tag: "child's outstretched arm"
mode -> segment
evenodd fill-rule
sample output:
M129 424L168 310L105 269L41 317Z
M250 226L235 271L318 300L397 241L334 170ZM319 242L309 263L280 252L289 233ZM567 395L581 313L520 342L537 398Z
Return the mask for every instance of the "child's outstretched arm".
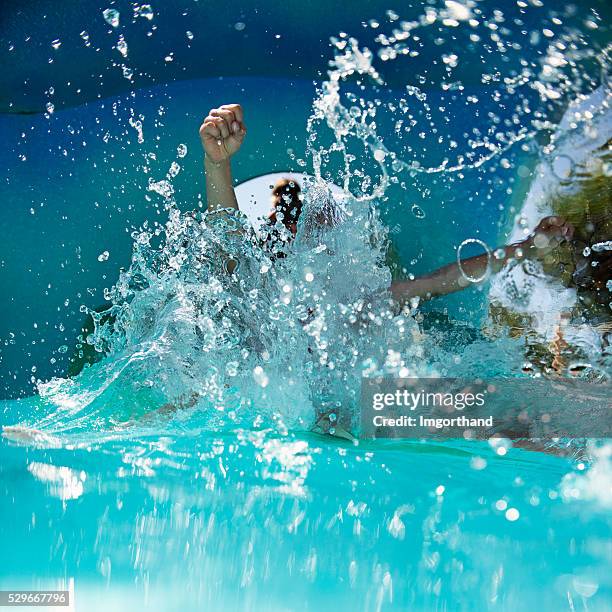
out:
M465 278L485 278L489 263L487 253L464 260L443 267L429 275L409 280L395 281L391 286L391 292L395 300L402 303L415 297L427 299L452 293L461 290L474 283ZM491 272L495 273L502 269L510 259L530 258L535 259L541 258L561 242L572 238L574 230L572 226L563 219L555 215L542 219L531 235L521 242L504 247L504 256L500 258L493 257L490 262Z

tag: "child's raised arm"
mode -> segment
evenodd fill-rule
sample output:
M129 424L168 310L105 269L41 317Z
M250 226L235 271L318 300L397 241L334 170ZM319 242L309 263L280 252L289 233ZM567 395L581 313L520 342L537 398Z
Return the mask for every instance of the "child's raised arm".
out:
M246 133L242 108L239 104L227 104L211 110L201 125L199 132L205 155L204 163L206 182L207 205L209 212L225 208L239 209L232 183L230 160L231 156L239 150L244 140Z

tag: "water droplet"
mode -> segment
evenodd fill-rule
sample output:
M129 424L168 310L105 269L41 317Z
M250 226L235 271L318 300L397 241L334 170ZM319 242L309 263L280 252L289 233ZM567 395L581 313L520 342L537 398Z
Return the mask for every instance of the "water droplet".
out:
M190 31L186 31L186 36L189 40L193 40L194 36L194 34Z
M166 180L161 180L156 182L151 178L148 187L148 191L153 191L159 194L168 199L172 197L174 193L174 189L171 183Z
M119 25L120 13L115 9L110 8L103 11L103 16L106 22L114 28L118 27Z
M442 59L444 64L448 65L449 67L454 68L458 65L458 56L455 54L450 54L446 55L442 55Z
M176 162L172 162L172 163L168 171L168 174L169 178L173 178L177 176L181 170L181 166Z
M497 510L502 511L506 510L507 506L507 501L502 499L500 499L495 502L495 507Z
M129 120L129 124L137 131L138 137L138 141L141 145L144 141L144 138L142 122L141 120L137 120L130 116Z
M179 158L184 158L187 154L188 150L186 145L182 143L178 145L177 150L177 154Z
M109 258L109 253L108 251L104 251L97 258L99 262L104 262L108 260Z
M607 241L603 242L600 242L592 245L592 251L598 253L608 251L612 251L612 241Z
M457 250L457 261L460 272L464 279L472 283L480 283L487 277L490 271L492 254L488 245L482 240L474 238L470 238L463 241L459 246ZM476 244L480 246L485 250L487 257L487 264L485 269L479 277L468 275L463 268L462 262L461 251L469 244ZM517 257L521 256L517 254L520 249L516 249Z
M487 466L487 462L484 458L477 456L471 458L470 463L470 467L475 470L479 471L485 469Z
M568 179L572 175L574 163L570 157L566 155L557 155L552 161L551 167L553 172L558 179L564 180Z
M123 76L127 79L131 81L133 77L133 70L130 68L126 66L122 66L122 70Z
M424 211L421 207L416 204L414 204L411 209L412 214L416 217L416 218L421 219L425 218L426 215Z
M150 4L144 4L143 5L134 7L134 17L141 17L145 18L150 21L154 18L154 13Z
M253 377L256 383L264 388L268 385L269 379L267 375L261 366L256 366L253 370Z
M397 159L392 162L392 167L393 171L397 173L401 171L404 167L404 163Z
M51 42L51 46L56 50L60 47L62 43L61 42L59 39L56 39Z
M385 151L381 149L377 149L376 151L375 149L374 156L375 160L379 162L383 162L386 156L386 155Z
M396 21L399 19L399 15L393 11L391 10L387 10L386 12L387 18L388 16L389 21Z
M238 362L232 361L231 361L226 364L226 371L227 375L231 377L235 377L237 375L239 370L239 366Z
M246 24L242 22L236 22L234 26L234 28L238 31L242 31L246 28Z
M53 114L54 112L54 106L51 102L47 102L45 106L47 111L49 114Z
M116 46L117 50L120 52L123 57L127 57L128 53L128 47L123 35L120 35L119 39Z
M508 508L506 511L505 516L508 521L513 522L519 519L520 515L519 511L515 508Z

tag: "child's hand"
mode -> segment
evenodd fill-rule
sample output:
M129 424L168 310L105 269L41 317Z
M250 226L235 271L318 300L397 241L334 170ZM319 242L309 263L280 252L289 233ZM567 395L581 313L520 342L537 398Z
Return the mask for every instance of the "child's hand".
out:
M536 257L541 258L548 254L562 242L571 240L574 234L574 227L561 217L555 216L549 216L542 219L529 237L523 243Z
M199 129L199 133L206 156L215 163L227 160L240 149L246 133L242 109L239 104L227 104L211 110Z

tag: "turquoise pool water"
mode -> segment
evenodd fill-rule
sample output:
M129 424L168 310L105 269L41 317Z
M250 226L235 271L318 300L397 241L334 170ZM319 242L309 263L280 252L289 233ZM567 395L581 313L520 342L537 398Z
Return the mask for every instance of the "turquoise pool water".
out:
M3 569L2 587L50 585L74 575L78 609L243 609L304 610L351 606L357 609L564 609L572 605L604 610L610 597L609 564L609 511L595 499L574 499L564 478L586 479L570 460L514 449L501 458L485 443L366 443L357 448L311 435L245 429L210 432L188 423L123 434L61 436L61 448L26 450L6 447L2 449L3 549L10 551L11 563ZM507 510L514 508L521 514L517 521L507 520Z
M605 10L582 3L561 9L545 3L449 3L409 7L337 25L331 45L320 43L321 61L277 76L263 58L252 75L220 63L222 77L199 73L188 41L199 41L205 9L152 6L152 11L119 5L119 26L97 6L86 36L62 35L48 53L102 49L76 76L106 65L109 84L83 85L87 104L59 78L36 95L18 91L0 119L0 130L9 145L3 149L2 282L7 291L0 324L2 382L1 425L22 427L0 438L1 589L71 588L77 610L432 610L608 610L612 599L610 524L612 458L609 440L567 439L535 443L528 449L507 440L360 440L357 444L311 432L318 409L333 407L358 436L361 378L375 376L521 378L530 390L523 339L482 332L489 301L487 284L398 314L386 301L391 275L383 257L390 238L407 273L419 275L456 258L458 245L469 238L502 245L536 179L535 162L554 158L556 138L573 138L558 127L569 103L595 91L610 99ZM229 236L224 225L185 212L202 209L203 181L197 127L209 108L230 100L243 103L249 132L233 166L236 182L284 169L315 174L297 239L285 258L273 263L257 243ZM347 188L340 225L317 234L311 221L326 203L325 180ZM98 361L68 378L82 321L104 303L112 309L79 343L98 353ZM561 410L585 413L564 374L557 379ZM266 45L263 24L239 15L230 22L232 37L256 30ZM587 376L609 381L609 355L591 353ZM223 248L239 255L240 267L231 279L219 267ZM190 37L163 28L178 23L183 9L191 11ZM324 10L319 5L304 17L304 37ZM312 49L312 40L296 38L291 58ZM39 95L47 113L23 114ZM163 75L182 65L189 81ZM575 131L599 126L587 116ZM163 41L146 35L159 25ZM63 77L70 71L55 55Z

